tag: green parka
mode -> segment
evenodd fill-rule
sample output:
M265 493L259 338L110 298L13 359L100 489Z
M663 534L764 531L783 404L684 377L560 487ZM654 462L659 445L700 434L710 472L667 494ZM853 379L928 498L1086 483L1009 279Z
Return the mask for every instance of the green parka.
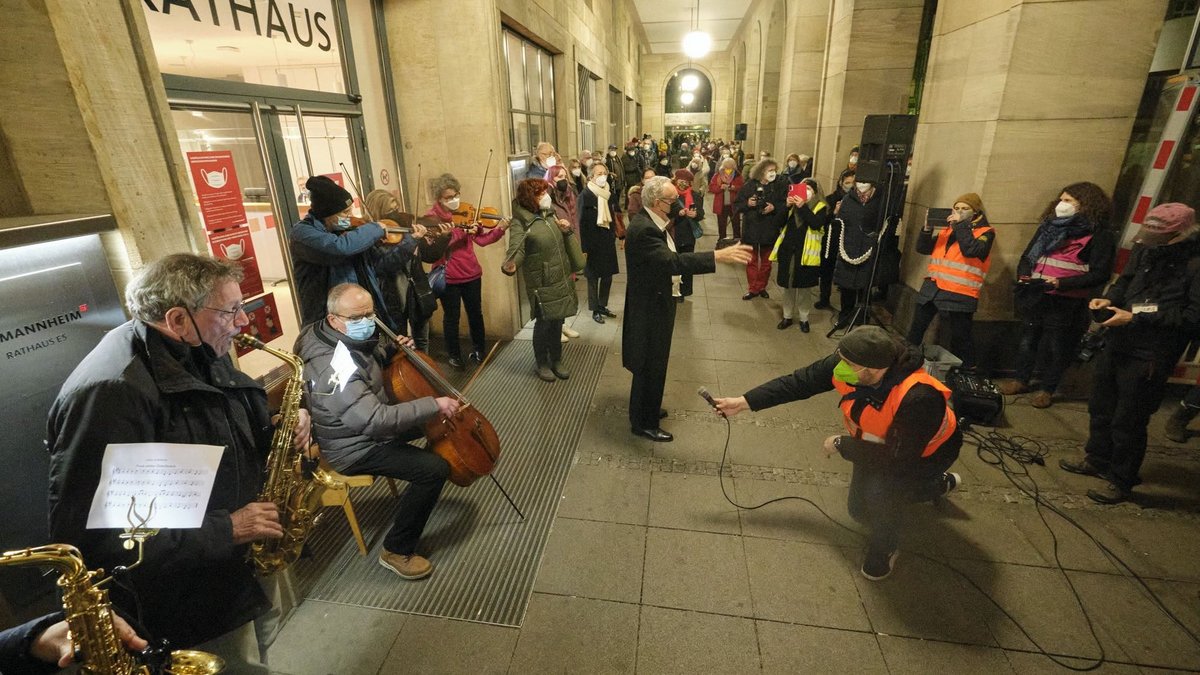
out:
M511 262L522 271L534 318L549 320L564 319L575 315L578 310L578 300L575 287L570 274L583 272L586 258L573 231L563 233L552 219L541 213L534 214L514 202L512 224L509 230L509 244L505 258L505 263Z

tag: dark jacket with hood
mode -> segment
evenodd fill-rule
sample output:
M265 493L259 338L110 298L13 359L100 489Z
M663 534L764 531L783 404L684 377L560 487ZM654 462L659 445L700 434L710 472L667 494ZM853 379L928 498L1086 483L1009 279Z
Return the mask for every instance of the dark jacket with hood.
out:
M582 272L586 262L578 239L572 232L562 233L548 212L532 213L514 201L512 225L509 231L509 243L505 258L505 262L512 262L522 273L534 318L548 320L564 319L575 315L578 310L578 297L570 274Z
M868 466L895 467L932 462L944 462L958 455L962 442L961 431L956 429L929 457L922 457L925 447L940 430L948 403L941 393L929 385L918 383L909 390L900 404L886 439L880 443L845 435L840 438L840 454L851 462ZM841 357L832 354L788 375L782 376L746 392L745 397L751 409L757 411L786 403L807 399L818 394L833 391L833 372ZM880 410L892 389L911 374L923 366L923 358L919 349L905 344L905 349L876 386L855 386L855 391L846 397L855 399L851 417L856 420L868 404Z
M747 181L737 193L734 203L734 210L742 215L742 243L757 246L773 246L787 217L787 207L786 202L788 187L787 181L777 177L774 181L766 183L753 179ZM757 200L754 207L749 206L748 200L756 195L760 186L763 190L763 197ZM763 215L762 210L765 206L764 201L773 205L774 209L769 213Z
M301 314L300 321L301 326L323 319L326 315L326 301L329 290L340 283L356 283L368 291L373 299L377 315L394 331L400 329L387 310L387 300L381 292L375 269L380 254L374 246L384 235L383 227L376 223L367 223L359 227L340 233L330 232L321 221L310 214L292 226L289 237L296 285Z
M384 386L383 367L395 351L390 342L374 337L360 341L349 338L323 320L304 327L297 339L295 351L305 362L304 372L314 439L321 448L321 454L335 470L344 471L380 445L388 444L399 438L412 438L412 430L439 413L437 405L432 396L392 405ZM345 345L358 368L348 379L338 377L331 363L339 341Z
M77 545L90 569L133 564L134 554L124 549L114 529L85 529L90 507L100 479L101 464L107 444L148 442L215 445L224 448L201 527L194 529L164 529L146 543L144 562L129 574L140 599L143 622L151 639L168 638L173 648L188 648L227 633L266 612L270 605L245 558L248 545L234 545L231 513L255 501L263 482L263 464L273 433L264 388L234 367L228 357L216 358L209 349L194 348L165 336L141 321L132 320L109 332L67 379L49 413L47 444L50 454L49 516L51 541ZM131 616L137 616L134 598L117 585L109 588L114 605Z
M1144 360L1158 362L1173 366L1181 356L1189 341L1200 335L1200 234L1192 234L1188 239L1175 244L1153 247L1135 245L1122 273L1104 295L1113 305L1134 313L1131 323L1109 329L1106 344L1113 352Z

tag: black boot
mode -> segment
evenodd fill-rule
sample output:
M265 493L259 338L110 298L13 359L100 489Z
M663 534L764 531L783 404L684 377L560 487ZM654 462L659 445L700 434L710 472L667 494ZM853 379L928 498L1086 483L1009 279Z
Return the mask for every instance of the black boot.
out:
M1188 424L1200 413L1200 408L1191 407L1181 403L1167 420L1165 432L1166 437L1170 440L1179 443L1184 443L1188 440L1189 434L1187 428Z
M542 380L548 382L555 382L556 378L550 367L550 355L549 351L535 346L536 374Z

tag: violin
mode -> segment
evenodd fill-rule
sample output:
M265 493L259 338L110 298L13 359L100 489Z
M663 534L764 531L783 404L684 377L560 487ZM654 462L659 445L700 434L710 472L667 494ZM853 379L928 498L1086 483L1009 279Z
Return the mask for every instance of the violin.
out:
M352 228L356 228L371 222L374 222L383 227L385 232L385 237L381 239L379 243L387 245L395 245L401 243L405 234L413 233L412 223L415 219L412 214L396 213L391 215L400 217L404 225L391 218L382 218L374 221L352 216L351 221Z
M500 215L498 210L493 207L484 207L477 209L473 204L462 202L458 210L452 212L452 222L455 226L464 228L472 226L479 226L491 229L507 219Z

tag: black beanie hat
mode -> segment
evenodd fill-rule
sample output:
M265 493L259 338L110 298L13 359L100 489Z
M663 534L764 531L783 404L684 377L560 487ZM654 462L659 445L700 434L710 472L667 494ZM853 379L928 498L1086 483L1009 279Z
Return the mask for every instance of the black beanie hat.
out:
M353 204L353 200L351 194L328 177L319 175L311 177L306 181L305 186L310 192L310 213L317 219L323 219L341 212Z
M901 345L880 326L861 326L850 331L839 342L837 350L843 359L856 365L871 368L886 368L893 365L901 352Z

